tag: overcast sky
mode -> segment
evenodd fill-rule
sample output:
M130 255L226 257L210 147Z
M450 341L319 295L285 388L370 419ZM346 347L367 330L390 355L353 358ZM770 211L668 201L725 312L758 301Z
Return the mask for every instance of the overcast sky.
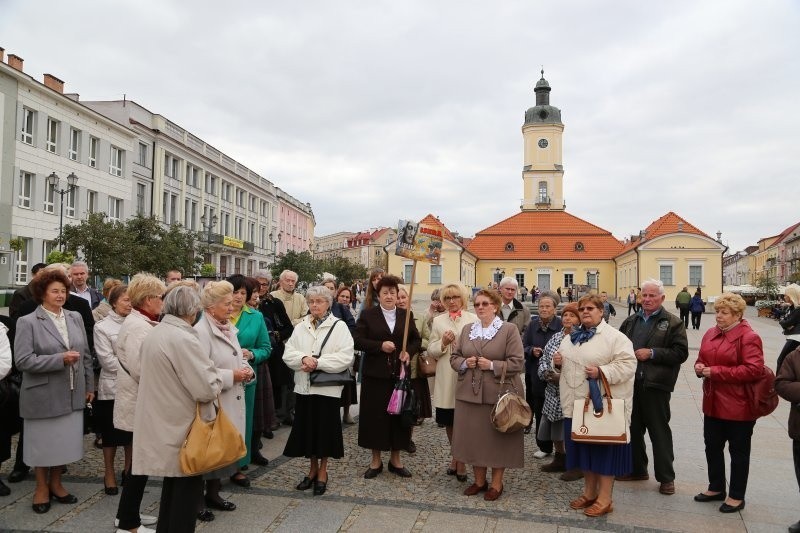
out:
M114 1L0 0L0 47L25 59L25 71L40 80L44 71L56 75L85 100L129 98L175 122L267 178L314 209L317 235L395 224L398 218L419 218L432 211L451 229L467 236L518 212L522 189L522 126L525 110L535 104L533 89L542 65L552 87L551 104L563 110L565 194L568 211L625 238L672 209L710 235L722 230L724 242L736 251L799 221L800 175L800 3L791 0L649 1L381 1L295 2L135 0Z

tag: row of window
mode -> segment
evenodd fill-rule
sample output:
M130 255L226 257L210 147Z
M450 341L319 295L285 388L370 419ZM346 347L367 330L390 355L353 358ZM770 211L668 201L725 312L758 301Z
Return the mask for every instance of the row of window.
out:
M82 131L70 126L66 154L69 159L78 162L86 162L91 168L98 168L98 159L100 151L100 138L88 135L88 147L84 152L82 144L84 136ZM49 152L59 155L64 155L63 148L61 144L62 122L48 116L46 124L45 149ZM23 111L20 139L23 143L33 146L36 137L37 119L37 112L25 107ZM111 145L108 172L115 176L122 176L124 164L124 155L125 151L121 148Z
M703 276L703 265L699 264L688 264L688 286L695 287L704 285ZM672 286L676 285L675 275L675 265L664 263L659 265L659 278L665 286ZM638 283L635 269L622 270L621 281L622 286L627 287L633 287Z
M26 209L34 209L33 197L36 181L35 174L20 170L17 193L17 206ZM75 218L80 187L74 187L63 195L64 209L64 215L69 218ZM42 210L46 213L55 214L55 205L56 189L45 180L43 182L45 188L43 197ZM123 200L109 195L107 213L110 219L117 220L122 219ZM86 188L86 211L91 213L100 211L98 192Z

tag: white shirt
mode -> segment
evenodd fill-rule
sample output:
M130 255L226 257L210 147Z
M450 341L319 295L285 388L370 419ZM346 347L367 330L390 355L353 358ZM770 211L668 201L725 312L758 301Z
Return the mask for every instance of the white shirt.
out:
M390 331L394 332L396 321L396 308L389 310L384 309L381 305L381 310L388 326Z

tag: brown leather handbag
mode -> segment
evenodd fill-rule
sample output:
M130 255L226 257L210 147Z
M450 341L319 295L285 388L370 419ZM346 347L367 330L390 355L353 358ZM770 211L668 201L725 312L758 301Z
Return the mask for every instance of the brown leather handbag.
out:
M438 362L438 360L432 356L427 354L427 352L423 352L417 356L417 376L427 378L436 376L436 369Z
M200 416L200 403L196 403L196 414L185 440L179 451L179 459L181 471L188 475L197 475L209 472L234 463L246 455L247 450L242 435L223 410L218 396L214 405L217 409L217 415L214 421L207 422Z
M519 395L510 380L506 382L506 365L503 365L500 383L500 390L498 394L498 399L491 412L490 416L492 424L497 431L504 433L513 433L529 426L532 420L532 410L523 397ZM510 383L511 390L505 386Z

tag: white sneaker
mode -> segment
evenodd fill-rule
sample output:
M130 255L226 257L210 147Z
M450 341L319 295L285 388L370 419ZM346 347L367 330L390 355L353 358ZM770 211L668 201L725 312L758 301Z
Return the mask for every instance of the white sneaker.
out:
M540 450L537 450L533 455L534 458L539 459L543 459L551 455L550 453L544 452Z
M140 522L142 526L147 526L154 525L158 522L158 518L150 515L140 514ZM119 528L119 520L115 518L114 523L115 527ZM146 530L141 530L145 533L146 533ZM120 531L125 531L124 529Z
M156 533L156 530L147 527L143 525L140 525L137 530L138 533ZM116 533L129 533L129 530L117 529Z

